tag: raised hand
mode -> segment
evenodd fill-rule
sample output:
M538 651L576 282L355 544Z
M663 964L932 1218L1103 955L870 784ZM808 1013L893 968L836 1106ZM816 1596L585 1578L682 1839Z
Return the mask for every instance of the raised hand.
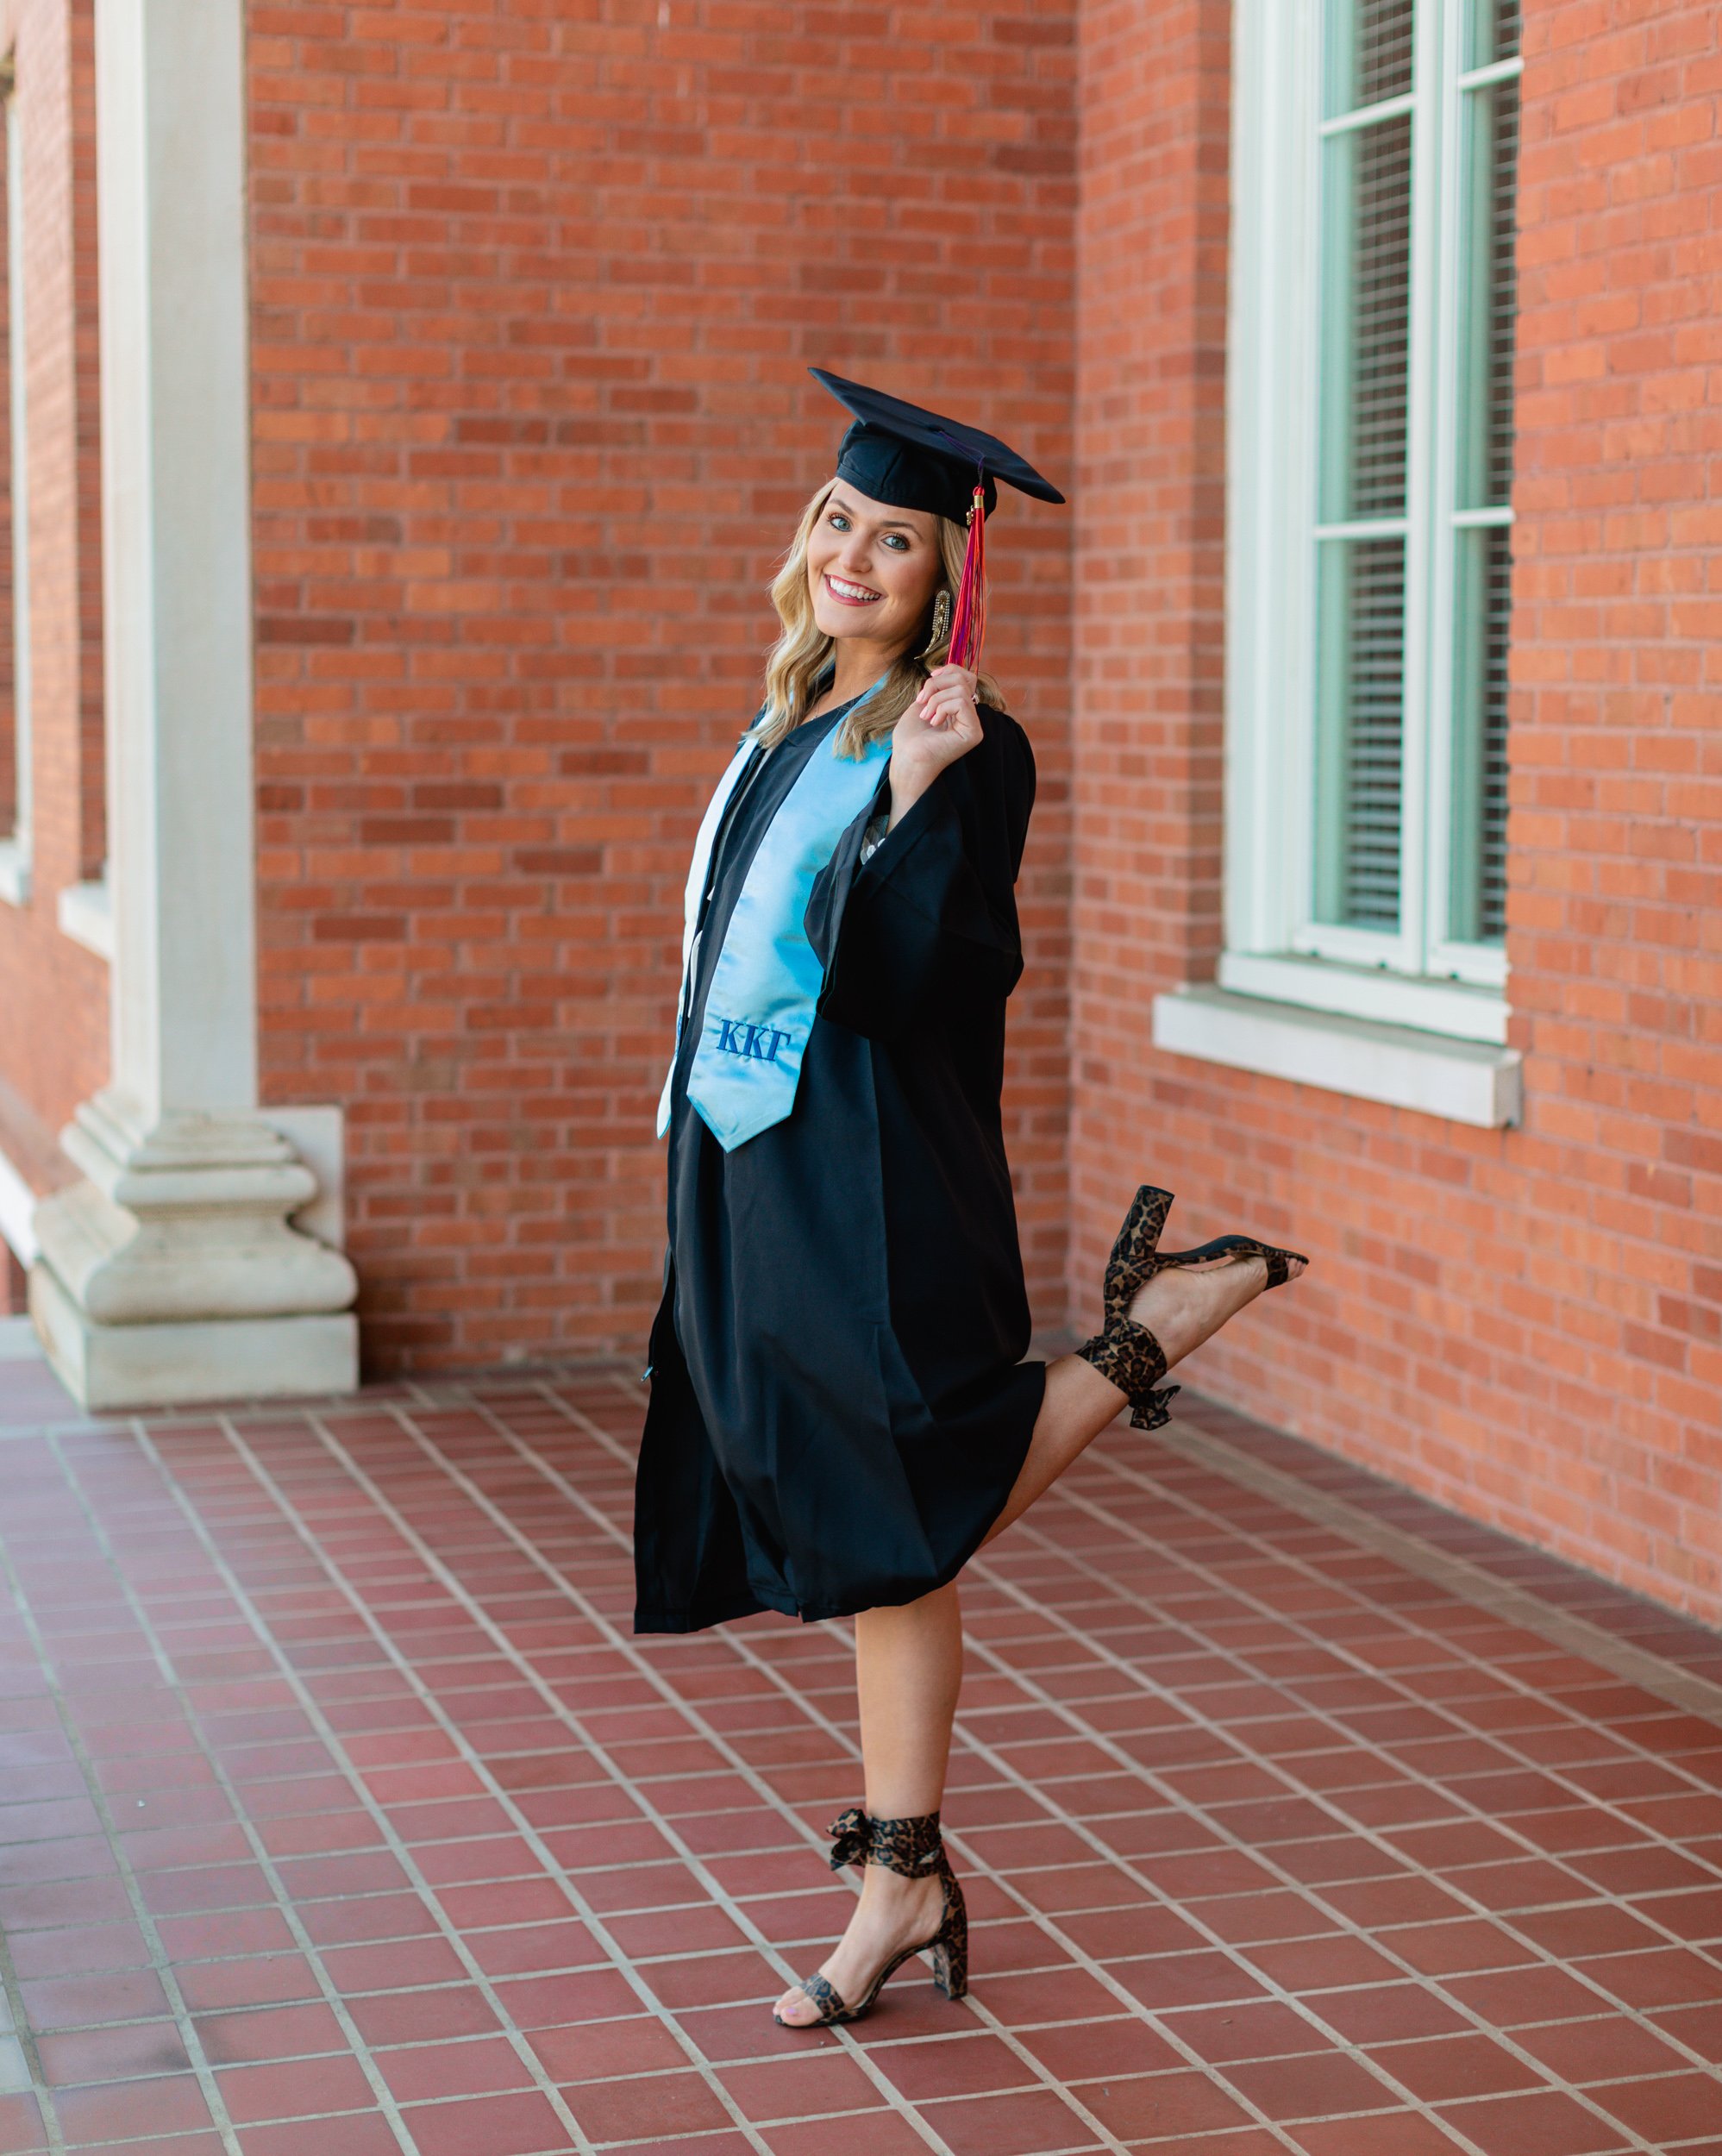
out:
M892 825L941 772L980 743L983 730L976 702L977 675L962 667L947 663L934 671L894 725L890 772Z

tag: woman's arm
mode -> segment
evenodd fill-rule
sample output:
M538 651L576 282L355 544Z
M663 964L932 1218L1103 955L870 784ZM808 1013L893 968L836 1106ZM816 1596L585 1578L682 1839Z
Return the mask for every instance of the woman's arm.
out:
M1007 997L1021 973L1022 959L1013 889L1034 795L1034 764L1027 737L1010 716L990 709L974 716L972 743L954 755L911 751L899 771L897 746L874 812L890 803L890 833L863 863L859 859L867 818L861 819L816 884L806 926L826 970L820 1015L875 1039L896 1038L919 1025L961 1020L979 1004Z

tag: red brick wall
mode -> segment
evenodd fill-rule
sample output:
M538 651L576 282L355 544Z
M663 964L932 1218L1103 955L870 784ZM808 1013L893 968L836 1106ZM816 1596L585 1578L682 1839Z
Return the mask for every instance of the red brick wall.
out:
M25 908L0 905L0 1148L39 1190L70 1178L72 1169L57 1150L54 1136L78 1101L99 1088L108 1076L107 968L101 960L63 936L57 924L57 895L100 862L101 708L99 473L95 296L91 0L16 0L0 11L0 50L15 42L23 139L26 244L24 311L29 466L30 592L34 801L33 892Z
M1152 994L1210 973L1220 932L1228 6L1220 0L804 6L780 1L274 6L250 6L262 1062L267 1101L341 1101L348 1111L351 1231L371 1369L434 1368L636 1344L656 1287L662 1170L646 1131L667 1038L679 883L699 800L746 711L771 624L763 590L802 498L827 469L840 422L802 372L815 359L984 417L1078 486L1071 518L1011 506L999 523L996 662L1041 749L1043 788L1024 889L1031 970L1015 1008L1011 1136L1042 1321L1088 1318L1106 1238L1137 1179L1178 1188L1180 1235L1242 1224L1294 1238L1317 1263L1192 1364L1191 1381L1455 1504L1713 1619L1722 1616L1722 998L1717 951L1722 769L1715 718L1717 73L1713 10L1655 0L1619 20L1577 0L1531 0L1526 33L1509 962L1528 1100L1522 1130L1487 1133L1155 1052ZM0 912L0 1144L41 1187L62 1175L53 1129L106 1075L103 969L53 926L53 897L99 859L99 693L87 0L14 0L28 117L34 603L41 809L35 903Z
M11 411L9 395L0 395L0 836L10 837L16 830L18 808L17 721L15 628L13 609L13 519L9 511L12 478ZM11 301L9 266L9 236L0 241L0 385L10 384ZM10 235L6 206L10 181L4 160L0 158L0 235Z
M638 1343L655 1295L661 1247L661 1161L648 1129L672 1023L680 881L702 799L747 717L772 628L764 588L805 496L830 470L841 417L804 373L816 360L981 418L1057 473L1069 461L1074 52L1069 6L1041 0L946 0L938 7L506 0L466 7L258 4L250 19L262 1022L265 1100L347 1105L349 1229L370 1368L429 1367ZM994 661L1041 751L1043 788L1024 890L1033 972L1016 1008L1011 1134L1036 1280L1058 1310L1064 1232L1068 522L1014 505L998 521Z
M1569 0L1530 0L1525 32L1509 933L1513 1042L1525 1052L1525 1125L1491 1133L1153 1051L1151 993L1210 973L1218 920L1224 8L1111 0L1086 9L1080 341L1076 853L1073 1288L1087 1307L1106 1238L1138 1174L1180 1191L1176 1241L1237 1225L1289 1236L1316 1259L1307 1280L1264 1302L1189 1364L1191 1382L1472 1513L1714 1620L1722 1610L1722 730L1719 730L1717 333L1722 182L1715 10L1665 0L1623 13Z
M73 419L78 561L78 862L81 880L100 878L107 856L105 705L103 671L97 207L97 204L94 30L94 0L74 0L71 10L72 60L67 102L72 125L71 196L74 364L78 392Z

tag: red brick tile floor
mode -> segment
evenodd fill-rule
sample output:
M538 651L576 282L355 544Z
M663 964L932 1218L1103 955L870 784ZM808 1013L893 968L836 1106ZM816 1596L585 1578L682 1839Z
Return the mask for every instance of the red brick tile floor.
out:
M947 1819L975 1920L974 1993L951 2005L913 1962L855 2029L801 2035L773 2026L768 2002L836 1934L853 1887L825 1869L823 1828L859 1791L846 1629L762 1619L686 1639L634 1639L626 1528L642 1394L622 1373L585 1368L379 1388L340 1401L87 1419L36 1363L0 1363L0 2149L167 2156L528 2156L579 2148L712 2156L1029 2156L1105 2149L1229 2156L1573 2156L1722 2148L1722 1639L1187 1394L1169 1432L1111 1431L1053 1496L974 1568L966 1595L971 1649Z

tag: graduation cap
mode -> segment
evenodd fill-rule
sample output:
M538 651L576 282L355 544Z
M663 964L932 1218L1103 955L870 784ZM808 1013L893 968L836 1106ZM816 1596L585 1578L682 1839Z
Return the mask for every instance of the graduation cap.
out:
M809 371L854 417L840 448L837 472L874 501L936 514L968 527L967 547L954 610L949 650L952 663L977 667L985 624L984 522L996 505L998 479L1039 499L1060 505L1065 498L1017 453L998 437L815 367Z

